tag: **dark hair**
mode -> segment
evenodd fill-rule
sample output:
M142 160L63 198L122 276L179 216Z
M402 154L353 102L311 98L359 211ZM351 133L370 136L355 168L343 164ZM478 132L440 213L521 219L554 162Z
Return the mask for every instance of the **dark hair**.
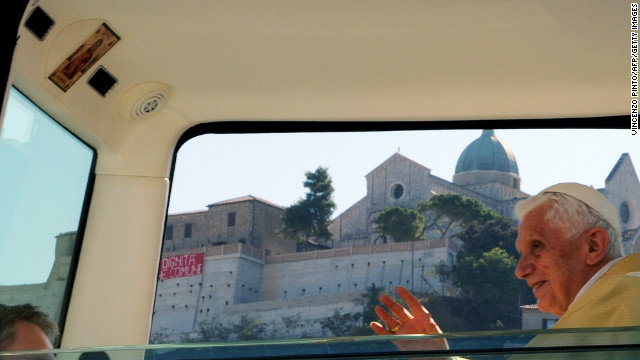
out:
M87 352L83 352L79 357L78 360L110 360L110 358L108 354L104 351L91 351Z
M29 322L36 325L49 337L52 342L59 334L58 326L48 315L41 311L35 306L31 304L11 305L6 305L0 304L0 351L9 346L15 339L16 323L20 320Z

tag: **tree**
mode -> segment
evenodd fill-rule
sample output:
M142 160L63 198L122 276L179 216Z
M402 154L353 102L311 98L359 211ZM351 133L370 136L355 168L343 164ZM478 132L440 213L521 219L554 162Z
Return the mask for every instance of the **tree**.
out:
M167 344L171 342L171 338L169 334L168 335L169 329L165 327L162 327L161 329L151 334L149 341L150 344Z
M517 231L514 221L501 217L496 217L484 223L473 223L459 237L463 243L462 249L458 252L456 265L453 270L453 283L461 289L464 295L472 300L475 310L476 318L469 321L474 321L478 330L485 330L491 328L497 328L499 323L508 328L520 328L520 314L519 310L520 298L527 295L526 284L514 276L515 268L517 264L517 254L514 244L517 237Z
M326 239L331 239L331 233L328 228L330 222L330 218L336 206L333 200L333 193L334 189L327 168L323 167L319 167L313 172L305 172L306 179L303 184L308 190L305 195L305 199L300 199L294 204L286 208L282 216L283 225L279 232L280 236L287 238L292 238L302 244L303 251L306 250L306 245L310 237L316 237Z
M362 313L357 313L353 314L347 313L343 314L338 310L336 309L333 315L324 319L320 322L323 329L327 329L331 332L333 336L342 336L351 335L357 328L361 318Z
M445 296L445 289L447 281L452 278L452 270L450 266L444 261L440 259L440 262L434 266L436 274L441 285L441 295Z
M493 248L498 247L505 250L511 256L517 258L519 255L515 247L515 241L517 237L517 230L515 221L504 217L498 217L483 223L475 223L470 225L467 230L461 233L459 237L464 244L462 250L463 256L467 256L471 255L478 256L485 252L491 251Z
M366 287L364 292L361 294L360 303L363 307L363 311L359 315L361 321L361 325L353 329L350 334L357 336L375 335L374 331L371 329L370 324L373 320L378 322L379 318L374 309L380 304L379 298L383 291L383 287L377 287L374 282L371 285Z
M241 341L248 340L255 340L262 339L266 332L266 327L264 323L257 319L252 319L245 315L241 315L239 322L230 326L232 332L236 335L236 339Z
M460 287L464 294L473 299L473 307L478 310L476 320L482 329L488 329L499 322L511 328L516 328L520 326L518 297L522 288L522 282L513 275L517 261L503 249L497 247L479 256L467 256L458 259L456 267L454 281L456 285Z
M196 336L193 338L188 335L182 335L181 342L189 343L194 342L200 342L223 341L227 340L229 336L229 329L220 323L214 320L203 320L198 323L198 327L196 331Z
M226 341L234 335L237 340L255 340L264 338L267 331L266 325L257 319L251 319L246 315L242 315L238 323L225 325L215 320L206 320L200 321L194 337L192 337L188 334L184 334L181 338L181 342L186 343L220 341Z
M404 242L416 240L422 238L422 231L425 219L420 213L415 210L398 206L394 206L384 209L378 216L375 221L377 232L386 236L390 236L397 242Z
M485 207L482 203L475 199L462 196L458 194L444 194L432 196L428 201L423 201L417 204L416 210L421 213L425 214L426 221L424 227L425 230L434 230L440 233L441 238L445 238L449 233L453 229L457 226L462 227L462 231L475 222L484 222L499 217L497 213L492 210Z
M289 337L293 336L296 327L299 327L301 323L302 317L301 313L298 312L295 316L285 317L281 317L281 319L287 330L286 329L288 338Z
M383 291L383 287L377 287L374 282L370 286L366 287L365 292L361 296L361 302L363 305L362 319L364 324L368 327L370 322L378 320L378 316L375 311L376 306L378 306L380 302L379 298Z

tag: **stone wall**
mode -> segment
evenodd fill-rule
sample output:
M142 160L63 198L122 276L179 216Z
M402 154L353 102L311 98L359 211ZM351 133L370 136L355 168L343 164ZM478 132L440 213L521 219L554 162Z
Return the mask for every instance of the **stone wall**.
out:
M332 315L337 311L342 314L348 313L353 314L363 312L363 304L361 300L363 291L351 291L347 292L309 296L290 299L281 299L248 304L233 305L225 308L223 317L232 323L237 323L242 315L249 314L251 318L259 320L267 326L267 331L277 338L327 337L332 335L322 327L321 321ZM294 327L287 327L282 318L300 318L299 322Z
M632 163L628 154L624 153L620 158L618 162L605 182L605 188L603 192L607 198L611 201L615 208L620 211L624 203L628 210L628 216L626 221L622 220L623 229L637 229L640 225L640 183Z
M35 284L0 286L0 304L14 305L28 303L37 306L57 322L62 315L65 299L70 271L75 271L75 269L71 269L72 258L76 244L76 232L67 232L56 235L55 259L46 282Z
M281 216L283 212L283 208L252 196L243 197L209 205L208 211L202 211L168 215L167 219L163 251L168 252L201 247L236 243L240 242L275 254L293 252L297 248L294 241L280 238L275 231L282 226Z
M441 289L433 266L440 261L449 261L445 241L422 241L411 243L396 243L266 256L263 251L242 244L208 247L204 249L205 257L201 275L158 281L152 332L187 333L194 331L201 320L213 320L224 323L236 321L240 314L237 309L248 309L244 315L270 321L277 331L283 331L280 317L301 314L301 321L311 325L306 327L307 334L320 335L319 320L331 316L334 310L351 311L363 305L358 301L345 301L345 294L360 293L373 283L391 293L398 284L418 292L437 292ZM295 309L279 312L274 304L284 309ZM314 306L314 302L321 301L322 306ZM197 247L193 252L203 250Z
M334 241L334 247L357 246L365 245L368 241L369 238L367 230L367 220L369 212L368 202L363 198L344 212L330 223L329 230L332 234Z
M277 235L277 230L282 227L282 222L281 217L283 213L283 209L258 201L253 201L254 208L253 223L253 233L250 237L251 241L246 244L258 248L265 249L268 254L278 254L296 252L296 242L290 239L284 239Z
M437 290L439 283L432 272L433 266L441 260L448 262L447 248L442 246L435 248L431 246L436 242L422 241L413 243L394 243L335 249L303 253L288 254L280 257L267 257L267 263L263 275L262 300L284 299L349 291L357 291L373 284L379 287L385 287L392 291L398 284L421 292ZM437 245L447 245L440 241ZM412 252L411 245L415 245Z
M367 200L369 204L370 212L376 212L381 211L388 207L396 205L415 209L416 203L429 197L429 189L428 182L430 174L429 169L399 154L395 154L366 176L367 182ZM398 186L400 191L395 191Z
M466 187L472 185L494 183L500 183L509 187L517 191L520 189L520 178L517 174L491 170L476 170L472 171L458 173L453 176L453 183ZM509 198L501 197L496 197L497 199L504 200Z
M51 281L45 283L24 285L0 286L0 304L14 305L28 303L39 307L41 311L47 314L57 322L60 318L66 286L66 278L65 280Z
M429 169L399 154L395 154L365 176L367 180L367 196L358 202L334 219L329 228L333 235L335 246L363 246L377 243L381 241L380 235L375 232L375 219L380 212L389 207L396 205L414 209L419 202L429 200L433 195L454 193L475 199L504 216L514 218L513 209L517 200L528 196L517 189L500 183L489 183L465 187L453 183L432 175Z
M493 198L488 195L496 191L501 191L505 188L503 184L487 184L464 187L449 182L440 178L432 177L432 190L434 194L447 194L452 193L475 199L487 207L506 217L514 218L513 209L514 204L520 199L528 197L527 195L514 189L507 190L514 196L509 200L500 201ZM505 196L503 193L501 196Z

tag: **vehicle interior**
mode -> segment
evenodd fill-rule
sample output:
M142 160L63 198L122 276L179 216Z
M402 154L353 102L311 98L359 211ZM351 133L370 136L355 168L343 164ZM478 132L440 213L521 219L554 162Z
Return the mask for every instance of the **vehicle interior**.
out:
M84 351L107 351L112 358L194 359L215 358L401 358L456 356L483 359L517 354L531 358L568 355L637 357L640 352L640 329L596 329L545 333L579 340L544 349L533 349L518 345L536 331L443 334L459 347L446 352L401 352L388 345L390 338L370 336L196 344L150 344L156 288L177 151L194 135L213 134L379 131L430 129L609 129L632 131L631 8L629 1L566 0L413 1L203 0L180 1L74 0L22 0L3 15L12 25L3 37L2 74L5 83L0 123L9 149L2 157L7 192L18 197L1 200L1 215L24 230L46 225L16 221L40 207L50 215L73 202L76 210L70 224L77 237L69 250L68 279L60 288L60 304L55 312L61 331L56 356L74 359ZM18 175L21 160L35 151L25 148L38 125L8 125L13 98L19 107L28 102L58 125L74 143L62 151L58 165L42 160ZM31 187L50 188L43 175L61 169L52 177L69 180L68 191L81 190L74 196L49 197ZM6 250L0 237L0 250L9 258L29 257L30 249ZM21 229L7 230L1 236L13 237ZM0 283L0 293L10 290L11 283ZM581 339L598 337L598 343L581 343ZM15 276L12 269L0 265L0 271Z

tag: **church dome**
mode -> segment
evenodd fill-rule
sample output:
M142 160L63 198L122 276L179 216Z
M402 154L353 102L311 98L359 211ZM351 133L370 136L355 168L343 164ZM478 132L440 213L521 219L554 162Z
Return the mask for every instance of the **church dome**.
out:
M467 146L460 156L456 165L455 174L473 171L495 171L519 175L517 163L514 155L508 146L496 137L493 130L483 130L482 135Z

